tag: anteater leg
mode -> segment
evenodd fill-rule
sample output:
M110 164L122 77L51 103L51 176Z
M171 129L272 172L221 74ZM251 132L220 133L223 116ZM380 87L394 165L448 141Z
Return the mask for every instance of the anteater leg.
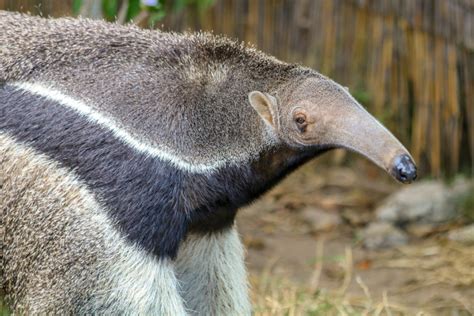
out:
M183 302L178 289L178 282L175 274L174 263L167 259L158 259L134 251L123 258L123 253L118 256L116 260L112 259L113 264L107 269L112 277L111 283L105 287L110 289L104 293L105 295L104 300L100 299L100 292L97 300L104 309L101 312L99 307L99 315L103 312L113 314L142 315L182 316L187 315ZM109 309L108 306L118 306Z
M236 229L232 228L221 232L202 235L195 234L188 237L180 250L176 263L177 274L182 290L184 300L189 313L196 315L251 315L251 309L248 297L248 287L244 262L244 251Z

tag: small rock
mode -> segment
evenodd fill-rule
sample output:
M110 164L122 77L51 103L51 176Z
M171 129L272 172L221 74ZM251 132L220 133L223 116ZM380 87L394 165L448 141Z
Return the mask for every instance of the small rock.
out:
M425 237L437 232L438 230L438 226L434 224L418 223L414 223L409 225L405 228L407 232L411 235L416 237L419 238Z
M311 231L316 232L323 231L327 231L332 229L341 224L341 220L339 215L324 211L320 209L316 208L307 207L301 211L301 217L304 221L310 225Z
M473 224L454 230L450 231L448 235L448 239L459 242L465 244L474 244L474 224Z
M374 250L375 249L389 248L406 244L408 241L408 237L406 233L399 229L395 227L391 224L386 222L373 222L366 227L362 232L363 243L366 248Z
M456 204L453 191L440 181L426 181L408 186L396 192L387 198L376 210L376 215L378 220L394 223L410 223L414 222L427 223L438 223L446 221L457 215Z
M461 177L457 177L451 186L451 190L453 194L456 197L460 197L464 196L468 194L472 194L474 191L474 184L472 180L466 180L468 179Z

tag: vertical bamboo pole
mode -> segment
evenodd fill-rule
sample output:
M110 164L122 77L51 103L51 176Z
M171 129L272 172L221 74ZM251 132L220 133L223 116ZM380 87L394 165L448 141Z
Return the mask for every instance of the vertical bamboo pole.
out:
M248 42L252 43L256 45L258 40L257 35L258 13L258 1L247 0L248 7L247 18L247 23L245 33L245 41Z
M459 159L459 154L460 148L459 144L460 132L460 126L459 122L460 116L458 96L459 94L459 89L457 67L457 53L454 45L448 45L448 70L447 79L448 77L447 96L446 113L448 120L448 124L447 126L451 142L450 143L449 149L451 160L450 170L457 170Z
M333 15L333 1L322 1L322 14L323 18L322 20L323 24L322 27L324 30L323 41L323 45L324 49L323 56L322 72L325 74L331 74L333 70L333 60L335 44L335 31Z
M467 129L468 135L466 136L470 150L471 162L471 175L474 176L474 52L464 51L464 83L465 98Z

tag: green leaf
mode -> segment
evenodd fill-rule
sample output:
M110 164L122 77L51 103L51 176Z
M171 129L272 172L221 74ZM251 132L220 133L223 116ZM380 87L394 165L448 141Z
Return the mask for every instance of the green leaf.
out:
M116 18L118 10L118 0L102 0L102 9L104 18L109 21L114 21Z
M161 21L166 15L166 14L165 10L160 10L150 14L150 16L148 22L150 27L153 28L157 22Z
M141 9L141 7L140 0L129 0L129 4L127 14L127 21L131 21L132 20L140 13Z
M79 14L83 3L82 4L82 0L73 0L72 4L72 8L73 14L77 16Z

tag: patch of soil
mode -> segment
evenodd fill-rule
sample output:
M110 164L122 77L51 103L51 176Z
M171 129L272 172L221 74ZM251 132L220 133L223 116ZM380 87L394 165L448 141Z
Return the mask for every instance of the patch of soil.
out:
M369 296L375 300L381 300L385 296L390 302L410 307L415 311L423 309L436 313L445 307L458 306L472 313L474 298L474 266L461 267L461 273L451 275L458 267L452 256L463 255L471 265L470 255L474 256L474 248L458 249L459 245L452 245L436 234L424 239L413 238L408 245L397 248L372 251L363 248L357 233L358 229L372 219L374 206L399 186L381 171L375 170L363 163L359 167L350 169L342 167L323 167L320 163L312 162L291 176L256 203L240 212L238 216L238 226L248 250L247 263L251 274L260 275L263 270L271 268L273 274L287 278L299 284L329 291L345 291L353 297ZM339 214L344 222L329 231L313 233L299 212L306 207L314 207Z

